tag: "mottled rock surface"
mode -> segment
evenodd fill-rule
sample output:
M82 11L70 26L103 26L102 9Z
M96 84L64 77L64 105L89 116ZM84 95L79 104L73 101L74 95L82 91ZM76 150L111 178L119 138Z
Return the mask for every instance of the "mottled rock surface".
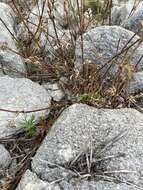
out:
M29 170L27 170L21 180L16 190L78 190L76 189L81 190L133 190L137 189L132 185L129 185L125 183L119 183L117 184L113 182L107 181L103 181L103 180L95 182L96 181L90 181L82 180L81 182L77 182L76 186L74 183L72 184L64 180L62 181L58 184L56 182L52 184L46 182L39 179L36 174L33 173Z
M86 149L90 145L92 141L96 149L102 144L108 145L108 143L113 145L108 147L102 156L106 157L113 156L113 159L107 162L106 169L107 172L122 171L114 174L116 177L122 181L131 181L138 186L142 186L143 181L141 177L142 175L143 159L143 150L142 146L143 140L142 136L143 130L143 119L142 114L137 111L133 109L121 109L117 110L103 109L97 109L86 105L80 104L75 104L70 107L64 111L55 123L51 130L47 135L43 143L37 152L33 159L32 164L32 171L38 175L43 181L51 182L55 180L59 180L64 178L64 182L60 182L59 184L66 183L75 189L75 185L77 184L81 187L86 180L81 182L75 178L73 178L73 174L65 167L62 166L71 161L82 151ZM103 186L104 182L100 182L94 185L103 189L137 189L136 187L132 188L128 187L127 184L122 183L116 184L109 183L109 187L108 185ZM115 144L111 143L115 137L119 136L123 133L122 137L117 140ZM121 154L125 156L116 157L117 154ZM87 186L91 187L90 180ZM127 173L121 172L123 171L128 171ZM67 187L62 189L68 189ZM96 182L96 179L93 180Z
M63 96L64 98L64 93L59 87L57 83L52 83L54 84L50 83L46 83L42 85L48 92L51 97L51 99L52 97L54 101L58 101L62 100Z
M132 80L129 85L127 90L129 94L134 94L138 93L143 92L143 71L135 73L134 72L134 76Z
M12 76L20 76L24 75L26 71L24 63L22 58L16 53L14 52L18 52L16 45L16 43L17 43L13 37L14 36L16 37L15 28L14 30L16 21L15 20L15 16L13 11L8 5L4 3L0 3L0 19L3 19L1 20L0 21L0 72L4 74L8 74ZM4 46L8 47L9 48L4 48ZM11 35L12 33L13 35Z
M21 181L16 189L17 190L59 190L61 189L57 186L59 185L53 185L43 181L39 179L37 175L33 173L29 170L27 170L24 175Z
M111 15L111 19L112 25L121 25L127 17L129 14L130 10L128 10L127 6L124 5L120 7L118 6L114 6L112 9Z
M2 144L0 144L0 170L8 169L9 165L10 166L12 159L10 155L10 154Z
M143 2L140 2L139 6L137 6L137 7L133 14L126 20L125 21L123 24L123 28L124 27L129 30L134 31L132 32L136 33L141 36L143 35Z
M11 78L7 76L3 76L5 77L0 77L0 108L6 109L8 110L29 111L31 110L44 108L50 106L50 102L51 98L47 92L43 87L36 83L35 83L28 79L21 78L17 79ZM42 117L47 117L49 110L45 110L43 111L26 114L20 113L13 113L0 111L0 137L3 137L15 132L16 129L11 126L19 125L26 117L28 119L32 114L35 116L35 120L37 121Z
M111 12L111 16L112 24L117 25L122 25L125 21L127 19L131 16L129 15L132 15L135 10L134 8L136 7L138 9L141 7L142 3L140 0L113 0L113 6Z
M139 39L138 35L133 38L135 34L134 33L119 26L101 26L88 31L88 32L83 35L83 49L84 53L83 56L84 60L89 60L96 64L100 67L104 65L105 63L104 69L106 69L110 67L111 66L110 70L110 73L115 74L115 71L117 71L118 65L123 62L123 58L125 57L125 49L135 43L135 41ZM143 48L143 44L140 44L138 48L134 51L133 51L137 46L135 45L134 45L128 50L128 54L126 56L128 55L131 64L135 66L138 62L142 56ZM76 46L75 57L76 55L75 67L79 67L81 65L82 61L82 57L81 42L80 37L77 41ZM123 49L124 47L124 53L123 53L116 59L114 63L112 61L112 65L108 63L114 56L120 53ZM143 61L142 59L139 65L138 63L138 67L137 70L139 71L143 69Z

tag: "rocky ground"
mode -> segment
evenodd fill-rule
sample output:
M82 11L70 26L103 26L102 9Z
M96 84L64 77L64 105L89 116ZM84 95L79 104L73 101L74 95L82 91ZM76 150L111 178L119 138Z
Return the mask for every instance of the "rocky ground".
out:
M63 6L63 1L57 1L53 10L51 4L44 4L42 0L38 4L34 3L24 4L24 9L20 9L19 2L13 1L0 1L0 190L7 190L127 190L134 190L143 189L143 139L142 135L143 129L143 46L142 38L143 32L143 5L142 0L138 5L133 3L131 7L123 3L120 5L116 4L106 12L111 15L101 20L104 8L96 17L92 17L92 14L89 9L84 12L84 22L80 16L75 18L71 10ZM78 6L71 1L71 2L76 11ZM64 14L68 9L68 16ZM100 71L100 77L96 72Z

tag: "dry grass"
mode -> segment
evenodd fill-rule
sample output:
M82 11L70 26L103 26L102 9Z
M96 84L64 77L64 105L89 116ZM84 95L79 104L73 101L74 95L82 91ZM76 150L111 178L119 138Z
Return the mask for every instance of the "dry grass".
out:
M134 44L128 46L129 42L127 44L120 53L119 53L108 62L110 66L103 75L103 69L98 69L95 64L89 61L85 62L83 58L83 64L82 68L79 72L75 71L74 64L74 60L75 42L78 37L81 37L81 41L83 41L83 34L86 30L93 22L97 22L104 23L111 22L111 16L112 0L108 0L101 5L98 0L92 7L94 10L92 18L88 15L88 20L87 18L88 10L85 17L84 11L88 9L91 3L85 5L83 0L76 0L76 5L77 9L73 6L70 0L64 1L64 27L70 28L70 36L68 40L61 40L58 33L58 28L55 15L54 14L54 1L43 0L42 6L40 12L40 7L36 0L30 2L36 6L39 11L37 16L39 21L37 25L33 24L35 30L33 31L29 26L29 21L28 16L31 12L30 6L28 6L26 1L18 2L15 0L11 0L11 5L18 18L18 22L23 24L27 33L22 35L23 37L19 39L17 37L13 36L16 39L18 47L20 50L20 54L25 60L27 67L27 75L25 76L31 79L40 83L44 81L52 82L59 81L61 77L66 77L66 82L60 81L60 87L66 91L67 88L70 92L73 102L81 102L89 104L98 107L113 107L124 106L120 100L126 99L125 92L129 82L132 78L133 74L133 69L130 65L130 57L125 55L116 75L111 77L109 71L112 66L116 64L116 59L121 56L125 54ZM53 38L57 46L56 51L51 42L51 48L55 51L53 52L54 58L51 60L48 55L52 52L47 52L46 48L41 46L40 36L43 32L49 42L49 38ZM53 30L56 36L52 36L47 32L46 26L48 26L48 22L45 24L44 11L46 7L49 11L48 12L49 19L53 26ZM83 43L81 43L82 54L83 56ZM24 7L24 11L20 11L22 6ZM107 83L108 80L111 83Z
M17 43L20 52L14 52L13 50L7 49L20 55L24 58L27 69L27 73L25 76L41 84L44 82L58 82L61 88L65 93L68 89L68 94L70 94L70 99L71 103L78 102L86 103L96 107L106 107L113 108L127 106L130 99L126 93L126 89L133 76L134 70L130 63L130 57L127 52L135 45L141 43L140 39L131 44L131 40L136 36L136 34L130 39L120 52L119 52L110 60L106 63L101 68L97 68L95 63L93 63L89 60L85 62L83 55L84 53L83 35L87 28L94 22L100 22L100 24L105 22L110 24L112 3L112 0L109 0L100 5L98 0L92 7L95 11L92 17L88 16L88 20L87 17L88 11L85 17L84 11L91 5L84 4L84 1L80 0L75 0L76 6L74 7L70 0L65 0L63 4L64 8L64 27L60 29L64 31L66 26L70 31L70 36L68 40L64 40L59 37L56 16L54 15L55 1L44 0L40 10L40 6L36 0L30 2L35 6L36 6L38 11L37 15L38 21L37 25L31 23L35 28L34 32L29 25L29 14L31 13L31 9L26 1L22 1L11 0L11 6L17 16L19 22L25 27L26 35L22 33L22 37L18 38L11 33L6 25L5 26L11 34ZM82 66L81 70L76 71L74 65L75 51L75 43L77 38L81 37L82 62ZM56 51L54 46L51 42L51 49L53 50L52 59L49 55L51 52L41 45L40 37L43 32L46 37L48 43L50 37L56 44ZM116 65L117 60L119 57L123 60L114 76L110 76L110 69ZM50 19L55 35L51 36L48 32L47 27ZM47 8L49 20L46 22L44 16L44 10ZM0 47L6 50L6 43ZM105 69L107 65L111 65L106 70ZM24 11L21 11L21 7L24 7ZM67 78L64 81L60 78ZM133 11L134 11L137 5L135 5Z
M116 143L117 142L123 138L126 133L127 132L123 131L122 132L112 139L108 140L108 142L104 142L97 147L95 147L94 143L91 138L90 140L91 140L89 145L74 158L73 160L66 164L65 165L64 167L74 172L77 177L84 178L95 178L95 176L99 175L103 175L106 173L108 173L107 168L107 167L109 163L112 159L125 156L125 153L121 153L114 155L106 156L106 154Z
M109 170L108 167L112 161L112 160L117 159L124 158L126 155L127 157L126 152L119 153L115 154L109 154L109 153L114 146L126 136L127 132L128 131L124 130L111 139L102 143L96 147L95 146L93 141L91 137L90 142L91 143L87 144L85 142L85 146L78 155L75 156L72 160L67 163L63 165L51 163L52 162L47 162L50 168L51 167L55 167L60 168L66 170L69 174L68 179L69 183L71 179L74 179L74 181L82 182L83 178L85 180L97 181L102 180L109 181L117 183L124 183L135 188L143 190L143 187L137 185L127 180L124 180L119 177L117 177L121 174L135 174L136 172L137 171L127 170L126 168L119 170ZM64 178L61 178L52 183L58 182L64 180Z

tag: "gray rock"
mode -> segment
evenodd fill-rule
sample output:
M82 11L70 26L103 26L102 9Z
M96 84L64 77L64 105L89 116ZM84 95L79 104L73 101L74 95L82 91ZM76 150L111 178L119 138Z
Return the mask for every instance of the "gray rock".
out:
M12 159L10 155L10 154L2 144L0 144L0 170L8 169L9 165L10 166Z
M142 36L143 34L143 3L142 1L138 7L137 7L135 11L132 15L133 16L131 16L126 20L125 21L123 24L123 28L124 27L129 30L133 31L134 33L138 33L137 34Z
M68 186L74 186L79 183L80 179L76 180L71 171L64 167L66 163L72 161L75 157L89 146L91 146L91 140L97 151L98 147L104 144L106 145L104 151L99 150L101 158L106 157L112 156L120 154L125 156L114 157L110 161L106 163L105 171L112 173L106 177L115 177L121 181L119 184L113 184L111 183L104 186L104 182L97 183L97 189L132 189L136 190L136 187L132 188L128 188L126 184L122 184L121 182L130 182L139 186L142 186L142 182L143 158L143 150L142 146L143 140L142 136L143 130L143 118L141 113L133 109L121 109L117 110L107 109L98 109L82 104L75 104L65 110L58 119L55 123L51 130L47 135L44 141L34 157L32 161L32 171L38 175L43 180L50 182L64 178L64 183L69 183ZM116 136L120 137L121 133L123 138L118 138L114 145L112 143L115 139ZM83 183L86 179L81 182L80 187ZM63 189L71 189L69 188L60 188ZM87 188L80 188L83 189L89 189ZM86 186L90 186L90 183ZM112 146L107 146L110 144Z
M39 179L37 175L33 173L29 170L27 170L21 180L17 188L15 189L18 190L59 190L61 189L57 186L59 185L50 184Z
M130 9L132 9L134 4L136 0L113 0L113 5L121 6L125 5L130 7ZM138 1L139 0L137 0L137 1Z
M86 32L83 36L83 50L84 54L83 57L85 61L89 60L101 67L105 64L104 70L105 70L110 67L111 63L107 63L118 53L120 53L125 46L128 47L132 44L137 40L140 38L136 35L133 39L134 33L123 28L119 26L101 26ZM132 48L129 49L127 54L132 65L136 65L141 57L142 57L143 48L143 44L140 44L138 48L136 43ZM81 38L80 37L77 41L76 46L75 54L76 58L75 63L75 67L80 67L82 62L81 40ZM114 75L118 68L118 65L123 62L123 58L125 57L125 51L124 54L123 54L117 57L119 58L115 60L114 65L112 61L112 65L109 71L109 72ZM143 69L143 61L142 59L140 63L138 66L137 71L139 71ZM131 38L133 38L128 45L127 44Z
M138 9L141 6L142 2L137 0L138 1L134 0L113 0L113 6L111 10L111 16L112 24L119 25L123 24L125 22L125 18L126 20L130 15L131 14L135 11L133 11L134 9L136 5Z
M51 98L47 92L43 87L36 83L35 83L28 79L20 78L14 79L16 78L11 78L7 76L3 76L5 77L0 77L0 108L1 108L9 110L16 110L20 111L25 110L25 111L44 108L49 107ZM28 119L33 115L35 116L35 120L37 121L42 117L47 117L48 113L49 113L49 109L46 110L32 113L23 114L25 113L13 113L0 111L0 137L4 137L10 134L15 133L16 129L11 126L19 126L21 122L23 122L24 118ZM16 128L19 129L19 127Z
M111 15L111 19L112 25L121 25L127 17L129 14L129 10L128 12L127 6L123 5L124 6L119 7L121 6L115 6L112 8Z
M127 92L130 94L134 94L138 93L143 92L143 72L142 71L140 72L134 73L134 75L133 79L130 83L128 87Z
M90 181L82 180L82 181L77 183L76 185L74 184L69 183L64 180L59 183L59 185L55 183L51 184L45 181L39 179L37 175L33 173L29 170L27 170L21 180L16 189L17 190L64 190L62 189L67 190L104 190L135 190L134 187L134 186L127 185L126 183L119 183L117 184L113 182L107 181L100 181L94 182L96 181Z
M75 185L73 183L73 185L67 182L63 181L60 184L61 189L70 190L78 190L76 189L81 190L135 190L135 187L134 186L130 186L125 183L119 183L117 184L113 182L107 181L103 181L101 180L96 182L94 181L88 181L84 180L80 182Z
M25 74L26 71L24 63L22 58L21 57L21 56L13 52L18 52L16 45L16 41L14 40L12 34L11 36L10 32L15 36L16 36L14 28L15 26L15 16L13 11L8 5L4 3L0 3L0 17L2 20L2 21L0 20L0 69L3 74L8 74L12 76L20 76L24 74ZM6 46L7 48L4 47Z
M51 99L52 97L54 101L58 101L62 100L63 96L64 98L64 93L59 87L57 83L52 83L54 84L50 83L47 83L42 85L48 92L51 97Z

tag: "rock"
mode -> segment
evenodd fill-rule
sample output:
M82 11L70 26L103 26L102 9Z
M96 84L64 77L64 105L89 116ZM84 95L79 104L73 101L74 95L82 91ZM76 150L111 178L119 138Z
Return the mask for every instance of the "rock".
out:
M135 3L135 0L128 0L126 1L122 0L124 1L117 0L113 0L113 6L111 10L111 15L112 25L122 25L124 23L125 19L127 19L130 15L131 14L134 7L134 6L138 5L138 7L140 6L141 2L139 4L138 0Z
M73 189L71 188L61 188L62 183L66 184L70 187L74 187L79 184L80 189L92 189L94 188L89 188L93 182L100 181L94 185L98 190L103 189L123 189L121 190L130 189L137 190L138 188L134 186L133 188L128 187L127 183L135 184L140 187L142 186L143 155L143 147L142 149L143 140L142 136L143 130L143 118L141 113L133 109L127 109L129 108L113 110L115 109L98 109L82 104L74 104L65 110L57 120L49 133L48 133L41 146L32 160L31 168L33 172L40 176L40 179L49 182L63 179L64 182L59 182L61 189ZM91 147L91 141L96 151L96 156L99 155L100 159L113 157L104 163L100 165L103 170L105 178L109 176L109 180L114 178L119 179L118 183L114 182L114 183L105 182L106 185L104 187L103 177L99 178L93 177L93 180L89 180L89 182L84 178L81 182L81 178L75 177L75 173L68 168L67 164L71 163L78 155L89 147ZM85 188L81 188L84 183L88 183ZM97 170L97 174L100 173L100 166Z
M20 55L14 52L18 52L16 45L17 42L13 38L14 35L16 38L16 36L14 28L15 26L15 16L13 11L8 5L4 3L0 3L0 18L2 21L0 20L0 69L3 74L8 74L12 76L20 76L24 75L26 71L25 66L23 60ZM13 36L11 35L12 32Z
M70 190L77 190L77 186L78 188L78 190L135 190L134 187L135 186L130 186L125 183L119 183L117 184L113 182L107 181L95 181L97 182L93 181L89 181L83 180L82 182L78 183L76 184L78 185L72 185L64 181L63 180L60 184L61 189Z
M61 189L57 186L59 185L50 184L39 179L36 174L33 173L29 170L27 170L22 178L22 179L19 184L17 188L15 189L18 190L59 190Z
M136 104L141 111L143 107L143 94L139 95L141 96L136 97Z
M89 182L90 181L84 181L81 183L76 184L78 185L71 184L65 181L64 180L60 182L60 185L56 184L51 184L46 182L39 179L36 174L33 173L29 170L27 170L21 180L16 190L77 190L77 186L78 188L78 190L116 190L135 190L134 187L127 185L126 183L122 183L116 184L114 182L106 181L96 181L98 182L93 181Z
M0 0L0 2L7 3L7 4L10 3L10 0Z
M123 58L125 57L125 52L116 59L114 64L112 60L112 66L111 67L111 62L109 63L108 63L113 57L119 53L125 48L129 47L140 38L138 36L132 37L136 34L123 28L119 26L101 26L86 32L83 36L83 50L84 54L83 57L85 61L88 60L92 61L93 63L97 64L98 67L102 67L104 64L104 70L108 69L106 68L111 68L109 69L109 73L114 75L118 68L118 65L123 62ZM143 47L143 43L140 44L137 48L137 44L128 50L128 52L126 55L126 59L128 55L128 58L130 63L134 66L136 65L142 56ZM77 39L75 54L76 58L75 63L75 67L77 68L81 67L82 59L81 42L81 38ZM143 58L138 66L137 71L139 71L143 69ZM130 43L128 43L129 41L130 40Z
M52 99L53 97L53 100L58 102L58 101L62 100L64 96L64 92L60 89L57 83L51 84L52 83L47 83L42 85L48 92L51 97Z
M0 144L0 170L8 169L9 165L10 166L12 159L10 155L10 154L2 144Z
M43 87L36 83L35 83L28 79L20 78L15 79L7 76L3 76L5 77L0 77L0 109L15 110L21 111L24 110L26 111L31 110L45 108L50 106L50 102L51 98L47 92ZM0 110L0 137L4 137L10 134L12 134L16 132L16 128L11 126L18 126L22 123L25 118L28 119L33 115L35 116L35 121L37 121L42 117L47 117L48 113L49 113L49 109L42 111L24 114L25 113L16 113L4 112ZM19 127L17 127L18 131Z
M136 33L141 36L143 35L143 2L140 2L140 4L136 9L134 13L126 20L125 21L123 24L123 28L124 27L129 30L134 31L132 32Z
M134 76L133 79L130 83L128 87L127 92L130 94L134 94L138 93L143 92L143 71L135 73L134 72Z
M111 15L111 19L112 25L121 25L127 17L129 14L129 9L128 11L127 6L124 5L120 7L119 6L115 6L112 8Z

